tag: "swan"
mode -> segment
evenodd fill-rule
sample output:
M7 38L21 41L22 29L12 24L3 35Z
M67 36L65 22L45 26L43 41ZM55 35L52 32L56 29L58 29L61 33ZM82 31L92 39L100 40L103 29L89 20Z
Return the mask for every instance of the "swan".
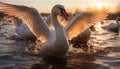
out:
M0 12L3 12L7 14L15 16L23 20L31 31L37 38L39 40L41 40L43 46L42 47L40 50L40 53L43 53L47 55L50 55L58 57L64 57L66 54L69 48L68 40L70 40L74 37L75 37L79 34L83 32L85 30L90 26L96 23L97 22L102 20L106 18L107 14L106 11L102 11L93 13L89 13L81 15L76 16L76 18L73 18L69 23L68 25L63 28L58 21L57 18L58 15L63 16L66 20L67 18L67 14L65 10L64 6L60 5L56 5L53 7L51 12L52 22L55 28L54 30L50 30L48 27L48 26L42 18L41 15L39 15L38 11L35 9L30 8L25 6L15 5L8 4L1 2L0 3Z
M113 23L113 22L109 24L109 25L104 27L104 29L109 31L112 32L117 33L118 35L119 31L120 23L119 24L120 18L120 17L117 17L116 19L116 23Z
M40 40L41 40L44 46L44 47L41 48L41 53L45 53L47 55L51 55L59 57L62 57L66 55L68 48L68 44L64 31L62 27L59 23L56 17L59 15L63 16L63 18L64 16L66 20L67 18L65 17L66 13L64 7L61 5L55 5L52 10L51 14L52 20L54 24L55 30L50 30L44 20L42 20L42 18L39 14L37 10L29 8L30 7L21 6L13 5L2 3L0 3L0 7L3 7L1 8L0 9L2 9L3 12L7 10L9 10L4 8L13 8L11 9L12 10L8 9L11 11L7 13L6 11L6 13L10 15L14 15L15 12L15 16L19 17L20 18L24 21L35 36ZM23 11L25 12L20 12ZM13 11L14 9L14 13Z
M90 38L91 32L91 28L89 27L77 36L73 38L70 40L69 39L69 44L70 42L73 46L74 47L76 48L77 47L81 44L78 43L85 44L87 44ZM71 13L68 13L68 19L67 20L61 17L62 16L58 17L58 19L61 25L65 28L65 25L66 27L68 23L69 25L69 22L74 18L74 19L78 18L76 17L80 15L80 14L83 15L81 13L79 14L76 16L75 17L75 18L73 16ZM51 15L50 15L45 19L47 20L45 20L48 25L50 28L50 29L54 29L54 27L51 20Z

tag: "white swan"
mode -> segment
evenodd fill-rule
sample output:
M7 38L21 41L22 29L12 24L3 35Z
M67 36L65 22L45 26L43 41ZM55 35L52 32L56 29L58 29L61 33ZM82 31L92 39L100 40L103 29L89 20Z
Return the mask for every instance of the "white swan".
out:
M42 19L38 12L36 11L38 10L33 9L23 6L18 6L12 5L1 3L0 4L0 10L1 8L3 12L6 11L7 9L5 10L5 8L13 8L10 12L6 13L9 14L15 15L13 14L16 13L15 16L17 16L23 20L24 22L25 20L25 22L29 28L38 39L41 40L44 46L41 50L43 52L48 55L49 55L49 54L54 56L61 57L65 56L66 53L68 49L68 45L66 37L62 27L58 22L56 18L59 15L65 14L66 16L66 13L63 6L59 5L54 6L51 13L53 23L54 23L55 30L51 31L49 29L47 25ZM20 12L23 11L25 12ZM14 9L14 12L13 11Z
M119 24L120 18L120 17L117 17L116 19L116 23L111 23L107 26L106 26L103 28L107 30L118 34L119 32L120 22Z
M67 40L71 40L72 38L77 36L77 35L81 33L90 26L95 23L104 19L105 19L107 14L105 13L106 11L91 13L89 13L81 15L76 16L76 19L73 18L65 28L63 28L60 24L57 19L57 16L60 15L64 17L66 19L67 19L67 15L63 6L62 5L58 5L54 6L51 13L52 19L55 29L56 30L50 31L48 27L48 26L41 17L37 11L37 10L27 7L23 6L13 5L7 4L0 2L0 12L3 12L10 15L13 15L22 19L27 25L32 32L37 38L37 39L41 40L44 46L39 50L42 52L43 52L48 55L54 55L52 56L62 57L67 53L68 49L68 44Z

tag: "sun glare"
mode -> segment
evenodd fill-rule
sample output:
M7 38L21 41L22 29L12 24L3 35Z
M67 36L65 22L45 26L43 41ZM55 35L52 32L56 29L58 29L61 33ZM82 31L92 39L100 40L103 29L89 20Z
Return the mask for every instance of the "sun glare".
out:
M104 8L103 7L103 5L99 4L97 4L97 8L100 9Z

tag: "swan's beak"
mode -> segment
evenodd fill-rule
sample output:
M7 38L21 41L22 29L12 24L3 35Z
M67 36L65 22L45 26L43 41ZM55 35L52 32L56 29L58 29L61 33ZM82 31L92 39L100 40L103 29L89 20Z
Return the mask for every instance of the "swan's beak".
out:
M63 11L62 11L61 15L64 19L68 20L69 15L67 14L65 10Z

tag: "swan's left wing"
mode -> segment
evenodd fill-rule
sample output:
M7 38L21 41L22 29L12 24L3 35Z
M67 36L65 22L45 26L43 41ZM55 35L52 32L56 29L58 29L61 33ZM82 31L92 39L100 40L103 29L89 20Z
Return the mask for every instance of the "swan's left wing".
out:
M103 10L103 11L89 12L90 13L77 14L68 24L65 28L67 39L70 40L74 37L75 37L79 34L81 33L87 28L92 25L93 25L98 22L106 18L107 16L108 10Z

